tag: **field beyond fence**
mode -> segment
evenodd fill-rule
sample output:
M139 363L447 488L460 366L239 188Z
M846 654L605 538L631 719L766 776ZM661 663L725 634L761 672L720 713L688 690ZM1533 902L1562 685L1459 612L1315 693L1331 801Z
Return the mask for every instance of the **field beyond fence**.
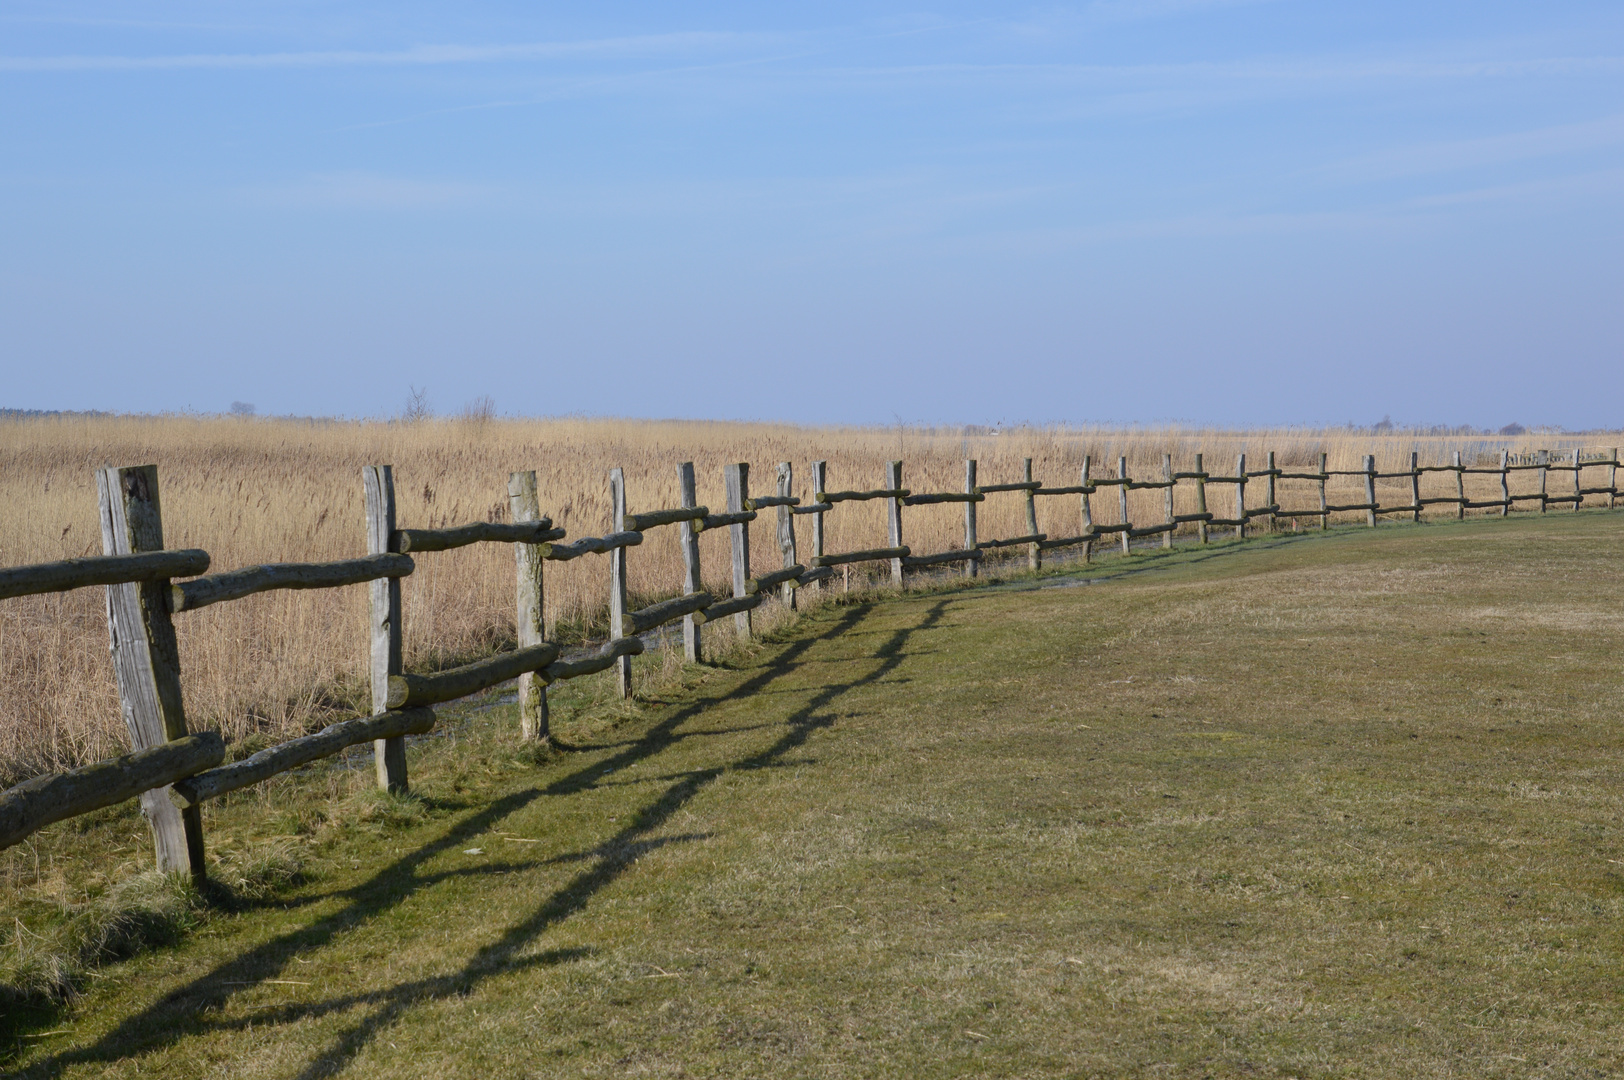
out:
M512 469L536 469L542 512L573 536L605 534L613 522L606 474L624 468L632 512L679 504L678 462L694 461L699 504L721 508L726 463L755 461L757 493L770 483L773 462L795 462L796 494L810 501L810 461L826 460L831 488L878 488L891 460L904 460L912 491L962 491L965 458L977 458L983 486L1020 482L1025 458L1045 485L1076 485L1084 458L1093 459L1095 478L1111 478L1121 457L1135 479L1159 480L1167 454L1175 470L1190 471L1199 452L1211 474L1231 473L1241 452L1259 470L1271 451L1281 471L1335 470L1357 473L1369 453L1383 472L1407 468L1413 452L1423 466L1498 466L1505 451L1520 463L1548 451L1557 463L1583 440L1534 435L1497 439L1286 430L1238 433L1189 430L1021 429L999 435L916 429L843 429L686 422L460 420L386 424L167 417L28 419L0 423L0 444L9 466L0 481L0 567L100 554L93 470L108 463L156 462L162 479L166 546L208 550L214 573L269 562L350 560L367 552L360 467L384 461L395 465L400 522L421 529L508 518L505 478ZM177 626L188 716L194 729L218 730L230 741L278 741L368 709L365 588L262 593L188 614ZM0 782L101 759L126 749L127 739L107 658L107 626L101 589L82 590L0 603ZM424 557L404 583L406 669L430 669L488 654L515 642L514 560L507 545L481 545L446 558ZM602 562L584 559L549 567L544 618L546 636L568 643L606 636L607 599ZM653 530L628 561L628 589L636 604L683 592L683 566L676 529ZM887 536L886 507L876 501L844 504L826 520L828 551L882 548ZM965 542L960 505L909 507L906 539L916 554L950 551ZM1021 498L993 496L978 508L982 538L1019 537L1032 532ZM1079 516L1074 499L1042 499L1035 505L1036 530L1052 537L1076 536ZM702 580L724 588L732 573L725 539L700 543ZM1453 516L1456 473L1433 473L1426 478L1427 514ZM1154 525L1167 511L1163 489L1127 491L1128 518ZM1286 509L1316 506L1314 483L1281 479L1277 501ZM1331 506L1363 503L1363 479L1335 476L1326 488ZM1498 476L1466 475L1463 493L1474 503L1499 499ZM1378 478L1377 499L1388 507L1410 501L1409 479ZM1104 526L1118 519L1117 494L1095 497L1095 520ZM1207 486L1214 517L1232 513L1231 489ZM1195 514L1193 484L1175 487L1175 515ZM1535 471L1512 473L1515 495L1538 489ZM797 515L798 543L807 550L811 519ZM860 585L885 567L852 568ZM1361 511L1343 511L1331 521L1362 521ZM1272 517L1253 528L1281 527Z

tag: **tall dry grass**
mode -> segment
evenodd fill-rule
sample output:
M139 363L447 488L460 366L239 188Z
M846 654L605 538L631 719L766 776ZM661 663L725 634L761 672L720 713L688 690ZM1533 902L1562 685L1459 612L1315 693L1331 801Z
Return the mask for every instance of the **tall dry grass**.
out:
M1092 455L1097 475L1114 475L1116 458L1127 456L1131 476L1159 476L1165 452L1184 470L1203 452L1210 472L1232 472L1236 453L1247 452L1255 469L1270 449L1283 467L1313 467L1325 451L1333 468L1358 468L1369 452L1383 469L1404 467L1413 448L1425 463L1445 463L1455 449L1480 462L1498 461L1499 450L1564 449L1577 441L1538 435L1490 439L1295 430L1235 432L1176 429L1029 429L994 435L916 429L814 428L764 424L590 420L502 421L480 414L449 421L363 423L193 417L12 419L0 422L0 566L100 553L93 469L104 464L158 464L167 546L207 548L217 572L262 562L339 559L364 554L362 465L393 464L402 526L423 527L506 518L505 481L510 470L536 469L544 511L576 537L603 533L610 524L607 470L624 467L633 512L678 504L677 463L695 461L702 504L723 508L723 465L749 460L755 493L771 492L776 462L794 462L797 494L808 496L809 461L827 459L830 488L881 487L885 461L903 459L905 483L914 490L962 490L964 458L977 457L982 484L1018 480L1025 456L1045 483L1075 483L1084 455ZM177 616L187 708L193 726L217 727L233 740L260 731L279 738L361 705L367 646L364 588L339 590L270 593ZM0 602L0 780L110 755L126 745L110 666L101 589ZM423 555L404 586L406 663L416 667L481 653L512 639L514 599L513 553L503 545ZM604 559L588 557L546 569L546 616L551 633L580 635L602 619L608 577ZM657 529L629 555L631 589L648 598L681 591L677 530ZM843 504L826 518L829 551L880 546L886 537L881 503ZM909 508L904 540L920 553L962 546L962 506ZM1025 532L1020 496L992 495L978 510L982 539ZM1039 525L1053 536L1078 532L1077 498L1040 499ZM730 576L726 535L701 536L705 580L724 587ZM1150 522L1163 514L1161 491L1131 495L1130 518ZM1317 506L1312 484L1282 482L1282 505ZM1117 521L1116 494L1108 489L1093 497L1096 521ZM756 565L776 567L770 529L758 531ZM1332 486L1331 502L1360 502L1359 479ZM1232 488L1214 486L1208 498L1221 516L1233 506ZM1382 502L1407 502L1407 480L1383 483ZM1498 480L1473 477L1472 498L1497 497ZM1178 488L1178 513L1193 511L1193 485ZM1428 494L1452 493L1453 477L1433 476ZM809 518L797 517L800 543L809 544ZM1526 490L1534 474L1522 472L1514 481Z

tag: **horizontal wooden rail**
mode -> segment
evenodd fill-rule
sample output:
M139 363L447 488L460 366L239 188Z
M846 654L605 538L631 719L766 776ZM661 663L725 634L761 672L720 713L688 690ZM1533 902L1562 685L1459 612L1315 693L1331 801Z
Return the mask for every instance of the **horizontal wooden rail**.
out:
M827 566L810 568L797 579L799 585L807 585L814 582L826 580L832 577L834 573L834 568Z
M1267 468L1259 470L1249 470L1244 474L1249 478L1260 477L1277 476L1281 475L1281 470L1277 468Z
M1096 488L1103 487L1132 487L1133 483L1132 479L1124 478L1096 477L1091 479L1091 486Z
M775 496L753 497L745 501L745 510L756 510L780 506L798 506L801 502L800 498L795 496Z
M580 658L555 661L538 673L546 683L550 683L583 676L607 670L621 657L640 655L646 650L641 638L630 636L610 641L592 653Z
M1075 546L1090 543L1098 539L1098 534L1094 532L1077 536L1046 539L1038 543L1040 550L1051 550Z
M830 504L847 501L860 501L895 498L902 499L910 496L911 490L904 488L863 491L817 492L814 497L816 502Z
M812 514L828 512L833 509L833 504L822 502L817 502L812 504L794 507L791 512L796 515Z
M478 522L441 529L398 529L393 533L390 546L392 551L402 554L449 550L482 542L541 544L562 537L565 530L553 530L551 519L543 518L535 522L505 523Z
M1379 506L1375 503L1360 503L1356 504L1326 505L1323 509L1323 513L1329 513L1368 510L1378 510Z
M94 764L63 772L35 777L0 793L0 850L11 846L49 824L110 806L219 764L224 758L224 742L217 732L203 732Z
M977 545L977 549L991 549L1037 543L1047 539L1047 533L1037 533L1018 537L980 541Z
M389 709L434 704L466 696L515 678L522 674L542 669L558 658L559 650L555 644L543 643L431 675L406 674L389 676L386 704Z
M1484 508L1509 507L1512 502L1509 500L1500 500L1476 501L1468 500L1462 503L1458 500L1451 500L1455 501L1467 509Z
M626 514L625 519L625 529L629 531L642 532L652 528L688 521L704 519L709 513L708 507L697 506L689 508L674 508L635 514Z
M944 493L925 493L909 496L903 499L903 504L907 506L928 505L933 504L977 502L984 501L985 496L979 493L968 493L946 492Z
M700 531L707 531L756 520L757 512L753 510L747 510L720 514L708 515L699 522Z
M814 566L823 567L863 562L905 558L911 554L910 547L904 546L864 550L820 556L815 556L812 561Z
M702 591L660 602L626 614L627 631L632 634L640 634L681 617L701 611L714 603L714 597Z
M284 563L255 566L171 584L169 592L170 612L178 613L238 599L263 591L330 588L410 575L414 569L413 559L406 554L390 553L326 563Z
M205 572L210 564L210 554L198 548L129 555L95 556L0 569L0 599L36 594L60 592L85 587L193 576Z
M1294 472L1279 471L1277 474L1280 479L1289 479L1319 481L1325 480L1329 478L1329 474L1322 473Z
M1175 524L1180 524L1192 522L1212 522L1214 515L1208 511L1200 513L1177 515L1172 519Z
M1175 531L1176 525L1171 522L1157 525L1127 529L1127 535L1131 538L1156 535Z
M922 556L907 556L902 559L904 567L913 568L979 559L983 558L983 553L977 549L960 549Z
M976 485L975 492L981 494L1014 491L1035 491L1043 485L1037 481L1025 481L1011 483Z
M1254 517L1270 515L1278 515L1280 508L1277 504L1263 507L1249 508L1246 511L1246 517L1249 519Z
M754 609L767 599L767 594L757 593L757 594L723 600L714 604L703 613L706 621L713 621Z
M1187 472L1177 472L1173 473L1173 479L1177 480L1184 479L1199 479L1204 480L1208 478L1210 474L1204 471L1189 471Z
M1128 531L1133 527L1127 523L1120 523L1109 525L1096 524L1092 526L1093 532L1098 535L1102 535L1113 534Z
M1052 487L1040 487L1031 492L1035 496L1056 496L1080 494L1092 494L1097 490L1094 484L1079 485Z
M609 534L603 537L586 537L568 544L552 543L542 549L544 558L555 561L568 561L586 554L605 554L617 549L642 544L643 537L641 533L632 531L626 531Z
M797 564L787 568L750 579L746 583L745 590L747 595L765 591L784 583L800 584L799 580L808 568L803 565Z
M1126 485L1131 490L1161 489L1173 487L1176 482L1172 480L1152 481L1144 481L1133 480Z
M252 755L238 762L201 772L175 784L170 793L171 801L184 808L260 782L313 761L331 756L351 746L411 734L422 734L432 729L436 719L434 711L425 707L386 712L333 724L314 734L290 740Z
M1208 526L1219 527L1235 527L1248 524L1247 520L1243 518L1219 518L1215 517L1208 522ZM1320 511L1315 511L1313 516L1319 516ZM1279 516L1293 516L1295 515L1283 514Z
M1248 480L1244 477L1238 476L1209 475L1205 482L1219 484L1245 484ZM1101 481L1094 481L1098 483Z

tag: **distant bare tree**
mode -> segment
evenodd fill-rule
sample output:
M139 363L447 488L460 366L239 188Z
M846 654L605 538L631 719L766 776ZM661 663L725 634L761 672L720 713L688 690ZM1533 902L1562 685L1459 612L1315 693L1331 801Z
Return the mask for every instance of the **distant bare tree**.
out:
M409 384L409 394L400 418L406 423L415 423L430 419L433 415L426 388L419 388Z
M465 404L460 415L461 422L477 431L482 431L496 417L496 408L494 400L490 395L482 395L471 400Z
M232 416L250 417L256 414L256 408L254 404L241 401L233 401L230 406L229 411Z

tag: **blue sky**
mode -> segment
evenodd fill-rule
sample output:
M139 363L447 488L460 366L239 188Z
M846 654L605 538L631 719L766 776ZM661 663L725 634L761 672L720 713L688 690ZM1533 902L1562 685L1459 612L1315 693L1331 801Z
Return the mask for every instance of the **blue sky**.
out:
M488 393L504 413L762 418L810 422L958 422L1437 423L1620 426L1624 333L1624 6L1614 3L1105 0L1077 5L673 4L171 3L4 0L0 14L0 406L218 411L241 399L263 412L390 416L415 384L445 413Z

